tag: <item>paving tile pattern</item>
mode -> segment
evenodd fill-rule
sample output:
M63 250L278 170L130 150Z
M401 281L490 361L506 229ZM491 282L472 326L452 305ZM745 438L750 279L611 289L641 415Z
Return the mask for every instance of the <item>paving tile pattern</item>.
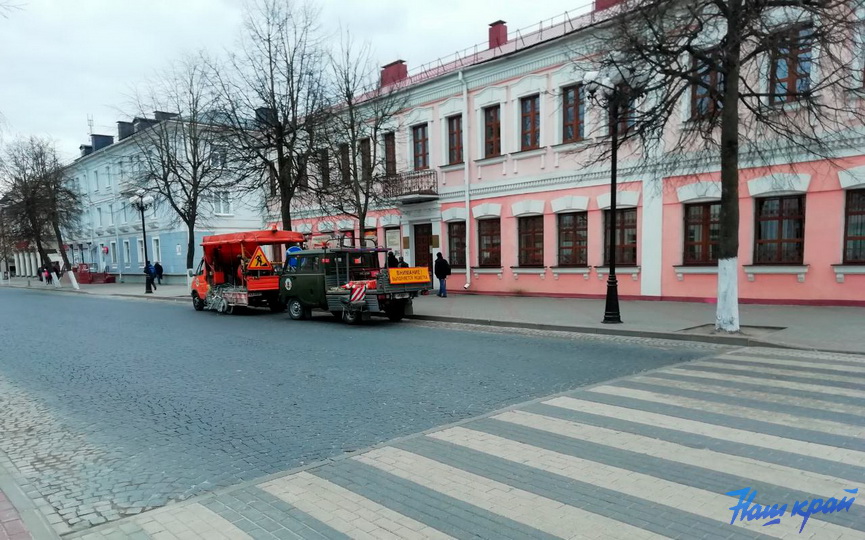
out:
M862 429L862 401L865 397L865 357L759 349L746 349L577 390L455 426L412 437L310 469L123 520L120 527L139 527L147 537L156 539L195 538L281 539L307 538L412 539L477 538L502 539L544 538L605 539L709 538L714 539L789 538L847 540L865 537L865 507L857 499L845 512L812 514L801 534L802 517L789 514L794 501L854 497L844 490L860 488L865 480L865 446L854 444ZM765 520L731 522L731 507L737 501L725 493L746 487L757 490L756 504L789 504L779 524L764 526ZM717 364L752 367L753 382L718 381L705 369ZM116 526L104 526L85 534L72 534L88 540L104 540L123 531ZM789 370L808 381L806 390L790 386ZM849 392L839 401L838 388Z
M24 524L18 512L11 502L1 490L0 492L0 540L30 540L31 536Z

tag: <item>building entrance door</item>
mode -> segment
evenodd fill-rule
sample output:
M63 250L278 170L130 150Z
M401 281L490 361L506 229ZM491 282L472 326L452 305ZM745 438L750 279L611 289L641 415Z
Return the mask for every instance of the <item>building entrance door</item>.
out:
M419 224L414 226L414 240L415 266L419 267L426 266L429 270L432 283L433 267L433 263L430 249L432 237L432 224Z

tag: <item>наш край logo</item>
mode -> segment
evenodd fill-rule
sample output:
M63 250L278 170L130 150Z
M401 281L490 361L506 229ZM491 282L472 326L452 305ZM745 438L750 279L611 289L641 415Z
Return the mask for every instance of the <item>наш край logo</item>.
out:
M739 497L738 503L729 508L733 513L730 524L734 524L738 517L738 521L768 520L763 526L778 524L786 513L788 505L786 503L782 505L776 504L763 506L753 502L757 494L757 490L751 491L750 487L728 492L730 496ZM810 516L818 513L827 514L849 510L855 500L855 496L851 498L844 496L840 501L833 497L825 500L816 498L810 500L798 501L794 502L790 513L791 517L799 515L803 517L799 532L801 533ZM844 489L844 491L854 495L858 493L858 488Z

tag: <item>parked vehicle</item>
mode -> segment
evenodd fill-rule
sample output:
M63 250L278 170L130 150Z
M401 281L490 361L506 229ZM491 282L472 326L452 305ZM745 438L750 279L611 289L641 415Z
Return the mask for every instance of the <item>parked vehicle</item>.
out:
M368 319L373 315L385 315L392 321L399 321L412 312L412 299L427 292L431 285L428 268L400 268L380 269L379 254L390 251L384 248L325 247L320 249L303 250L292 253L283 269L280 288L280 299L287 307L290 317L295 320L309 319L313 309L327 310L350 325Z
M274 252L282 254L287 248L303 246L304 236L299 232L272 230L207 236L202 239L203 257L193 277L191 295L194 308L199 312L206 309L231 314L237 306L267 307L276 312L284 312L286 305L281 302L279 292L281 265L271 263L262 247L273 246Z

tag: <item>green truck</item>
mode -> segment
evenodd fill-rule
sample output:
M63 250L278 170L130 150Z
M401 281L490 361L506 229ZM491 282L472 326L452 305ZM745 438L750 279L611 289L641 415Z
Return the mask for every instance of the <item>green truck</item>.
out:
M290 317L295 320L309 319L314 308L328 311L348 324L355 324L368 319L373 315L383 315L396 323L412 313L412 299L422 294L427 294L431 286L429 269L415 267L382 269L379 263L379 255L388 252L386 248L325 247L320 249L308 249L289 253L280 280L279 292L282 303L286 305Z

